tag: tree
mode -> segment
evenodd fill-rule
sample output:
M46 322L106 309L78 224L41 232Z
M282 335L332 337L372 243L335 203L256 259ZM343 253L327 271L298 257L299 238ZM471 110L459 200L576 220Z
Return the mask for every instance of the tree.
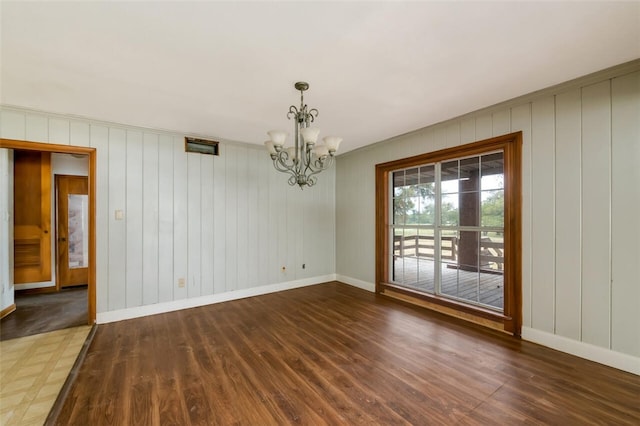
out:
M482 204L482 219L481 226L504 227L504 191L495 191L484 200Z

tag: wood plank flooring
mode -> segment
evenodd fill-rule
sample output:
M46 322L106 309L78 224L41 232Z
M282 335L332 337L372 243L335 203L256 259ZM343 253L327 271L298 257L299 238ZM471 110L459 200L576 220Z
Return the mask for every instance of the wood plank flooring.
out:
M339 283L331 283L100 326L55 424L64 425L157 425L384 424L640 424L640 377L522 341Z

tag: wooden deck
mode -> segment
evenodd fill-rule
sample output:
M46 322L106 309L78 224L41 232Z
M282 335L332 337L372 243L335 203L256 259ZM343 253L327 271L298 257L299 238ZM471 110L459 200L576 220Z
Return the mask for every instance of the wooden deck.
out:
M481 304L502 311L504 306L503 281L503 276L499 271L493 272L469 272L443 264L441 271L442 282L441 287L442 294L471 302ZM434 260L406 256L395 259L396 283L405 287L431 294L435 292L434 282L435 284Z

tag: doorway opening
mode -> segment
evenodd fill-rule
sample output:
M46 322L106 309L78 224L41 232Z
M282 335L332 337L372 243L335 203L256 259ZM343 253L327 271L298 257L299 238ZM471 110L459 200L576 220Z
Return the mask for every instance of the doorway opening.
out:
M39 294L30 296L29 303L37 305L42 309L56 296L63 303L74 303L77 307L80 300L83 310L80 314L84 319L83 324L94 324L96 316L96 302L95 279L96 251L95 204L96 149L92 148L0 139L0 148L10 149L22 153L43 153L42 157L56 155L61 158L74 159L85 164L86 173L73 173L86 176L69 176L63 173L53 178L55 191L52 196L50 211L54 212L51 226L40 228L42 234L54 239L52 260L55 265L52 269L53 275L48 281L55 281L55 286L50 284L43 290L36 284L14 296L16 302L22 299L24 293L32 292L41 293L52 292L48 294ZM14 279L11 283L15 292L18 281ZM56 315L54 308L51 312L52 320ZM15 214L13 218L19 224L25 219L16 220ZM15 241L8 241L12 248ZM12 235L14 240L20 235ZM7 317L16 315L15 311ZM61 208L65 209L62 215ZM24 255L21 262L25 261Z

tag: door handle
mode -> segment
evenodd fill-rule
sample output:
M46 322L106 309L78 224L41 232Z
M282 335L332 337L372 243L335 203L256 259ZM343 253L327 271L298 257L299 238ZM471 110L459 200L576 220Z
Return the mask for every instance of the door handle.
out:
M66 242L66 238L62 237L58 239L60 240L58 241L62 242Z

